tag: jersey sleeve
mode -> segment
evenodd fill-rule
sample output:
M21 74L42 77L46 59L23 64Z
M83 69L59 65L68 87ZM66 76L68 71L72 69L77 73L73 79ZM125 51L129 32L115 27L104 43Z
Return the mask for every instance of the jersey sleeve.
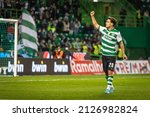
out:
M122 41L122 37L120 33L120 31L117 35L117 42L121 42Z
M101 32L105 29L107 28L99 25L98 31Z

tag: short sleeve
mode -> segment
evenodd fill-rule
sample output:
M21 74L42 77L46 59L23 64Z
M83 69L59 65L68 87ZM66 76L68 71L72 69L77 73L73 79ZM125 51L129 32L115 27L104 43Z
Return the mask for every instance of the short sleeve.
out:
M117 42L118 42L122 41L122 37L120 33L120 31L117 35Z
M105 29L106 29L106 27L100 26L99 25L98 31L101 32Z

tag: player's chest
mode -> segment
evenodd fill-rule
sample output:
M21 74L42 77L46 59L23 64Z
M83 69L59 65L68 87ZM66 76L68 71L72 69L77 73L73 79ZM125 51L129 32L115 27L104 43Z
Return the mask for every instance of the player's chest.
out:
M106 40L112 41L116 41L117 39L117 35L112 32L108 31L110 32L106 31L108 32L102 32L102 38Z

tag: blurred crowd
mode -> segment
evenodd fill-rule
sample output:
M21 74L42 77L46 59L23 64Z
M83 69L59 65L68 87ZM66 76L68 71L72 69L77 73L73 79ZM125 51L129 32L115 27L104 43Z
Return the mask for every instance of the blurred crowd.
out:
M137 10L140 10L142 16L147 16L148 15L149 17L150 9L150 0L127 0L134 5Z
M142 26L144 25L143 20L144 18L148 18L150 13L150 0L127 0L132 4L133 4L137 11L136 12L137 27Z
M37 32L38 36L39 46L38 45L39 52L44 52L48 51L49 52L56 58L62 58L68 51L71 52L82 52L87 53L98 56L102 53L100 52L101 44L101 34L100 34L95 30L94 30L92 25L90 25L82 23L82 14L79 9L80 9L80 5L79 0L49 0L47 3L46 0L0 0L0 7L3 8L9 8L22 9L20 8L25 7L28 9L35 21L37 26Z
M39 44L38 46L39 52L43 52L48 51L53 54L55 54L58 48L59 46L63 52L67 51L74 52L83 52L98 55L100 54L100 34L96 31L94 30L92 25L90 25L82 23L82 14L80 10L80 5L79 0L0 0L0 8L9 8L20 9L24 7L27 8L30 13L34 19L36 23ZM6 16L7 19L10 16ZM2 12L1 15L3 15Z
M46 51L48 51L55 54L57 47L61 47L61 48L64 52L67 47L70 51L77 52L87 52L99 55L100 54L99 50L100 50L98 45L100 45L100 35L93 30L93 26L92 25L84 24L82 22L81 15L82 15L79 9L80 8L79 1L80 0L64 0L64 2L57 0L51 0L47 5L43 5L36 7L35 6L33 2L31 2L32 0L30 2L26 3L25 2L25 6L29 8L28 9L35 20L35 21L37 25L37 30L39 42L39 52ZM96 54L94 51L98 51ZM98 47L96 49L95 45L96 46Z

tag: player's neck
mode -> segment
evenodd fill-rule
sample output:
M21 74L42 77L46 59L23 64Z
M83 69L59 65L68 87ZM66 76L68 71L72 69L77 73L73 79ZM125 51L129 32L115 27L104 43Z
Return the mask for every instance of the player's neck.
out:
M113 30L115 28L113 27L108 27L107 30Z

